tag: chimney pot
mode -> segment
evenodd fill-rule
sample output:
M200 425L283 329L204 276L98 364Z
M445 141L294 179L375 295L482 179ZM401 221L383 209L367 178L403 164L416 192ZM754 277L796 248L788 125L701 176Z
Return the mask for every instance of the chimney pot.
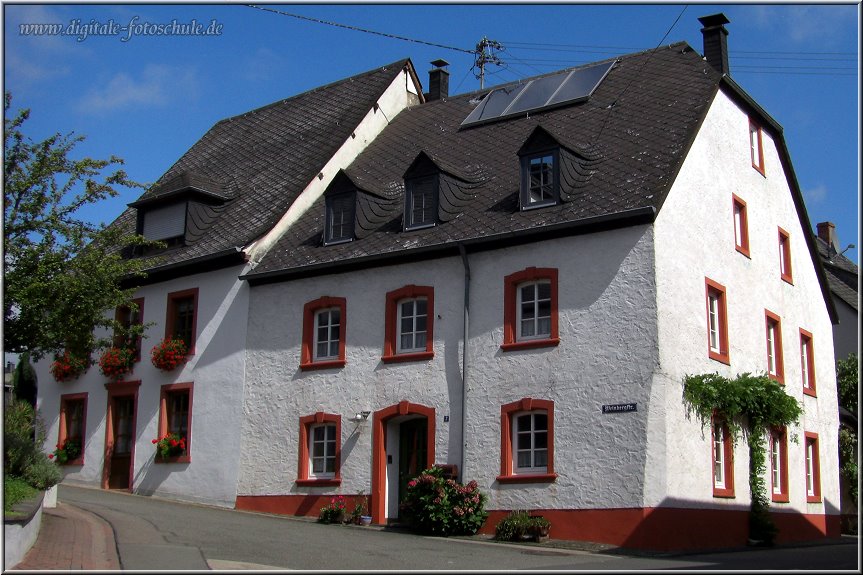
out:
M834 250L838 250L838 242L836 238L835 225L831 222L828 221L824 222L817 223L817 236L829 245L828 246L833 248Z
M731 23L723 13L699 17L699 21L704 26L701 30L703 35L704 51L704 56L709 64L715 69L722 74L729 74L730 70L728 62L727 36L728 32L723 25Z
M448 97L449 72L444 68L450 64L442 59L437 59L429 63L436 67L429 71L429 91L426 95L426 100L429 101L437 100Z

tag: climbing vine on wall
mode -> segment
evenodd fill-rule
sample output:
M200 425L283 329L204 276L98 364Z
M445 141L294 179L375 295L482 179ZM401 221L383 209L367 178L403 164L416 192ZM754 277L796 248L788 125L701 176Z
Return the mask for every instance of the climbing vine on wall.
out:
M797 422L802 412L800 404L793 398L787 395L779 384L765 375L740 374L735 379L729 379L716 373L684 376L683 398L689 413L697 416L703 427L709 426L714 415L724 419L735 442L741 437L746 437L749 449L749 484L751 497L750 518L750 539L772 543L777 530L768 513L769 501L765 479L766 465L765 437L771 428L788 426Z

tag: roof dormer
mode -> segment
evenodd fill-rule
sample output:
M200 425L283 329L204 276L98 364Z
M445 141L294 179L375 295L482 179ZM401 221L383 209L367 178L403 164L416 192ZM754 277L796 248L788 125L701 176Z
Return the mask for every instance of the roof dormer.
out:
M330 245L352 241L355 237L355 228L357 189L350 179L341 170L335 177L330 185L324 193L325 203L325 227L323 237L323 245Z
M413 230L433 226L438 223L438 210L440 187L440 170L427 154L420 152L404 175L405 189L405 203L403 223L403 230Z

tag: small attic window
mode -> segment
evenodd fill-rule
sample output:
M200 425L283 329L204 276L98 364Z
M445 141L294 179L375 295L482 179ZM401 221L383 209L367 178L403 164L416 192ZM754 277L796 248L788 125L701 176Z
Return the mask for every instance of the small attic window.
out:
M559 198L558 169L558 163L559 154L557 149L531 154L521 156L521 209L524 210L556 204Z
M187 204L186 201L165 206L150 209L143 213L143 224L142 235L149 240L167 240L173 238L184 236L186 219Z
M433 226L437 223L438 197L438 174L406 179L406 183L405 230L410 230Z
M356 201L354 192L346 192L331 195L326 197L326 226L324 238L324 244L327 245L345 242L353 240L354 232L355 205Z

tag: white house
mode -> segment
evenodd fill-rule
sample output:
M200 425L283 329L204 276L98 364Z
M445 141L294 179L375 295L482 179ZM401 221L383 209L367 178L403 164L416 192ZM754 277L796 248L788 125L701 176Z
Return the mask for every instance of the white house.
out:
M779 541L812 539L839 534L838 428L832 334L834 308L780 126L729 77L723 15L703 18L706 60L684 42L452 98L443 89L427 102L407 108L340 174L243 277L250 285L236 508L312 516L335 494L367 497L375 524L398 520L400 492L411 475L432 464L448 464L461 481L475 480L489 497L486 533L510 510L527 508L552 520L552 536L655 549L710 548L745 544L748 532L748 455L744 444L733 445L720 421L706 428L688 414L681 397L685 374L767 372L806 408L797 426L771 434L767 483Z
M83 442L82 454L64 465L64 481L233 507L236 495L246 360L245 353L249 287L238 277L263 255L302 210L319 196L340 168L347 165L406 106L424 101L411 61L403 60L315 89L217 123L183 157L112 224L167 243L167 248L128 256L151 258L147 278L136 287L137 312L118 310L124 320L148 324L133 371L118 381L109 381L95 365L74 381L55 381L45 360L36 367L39 379L38 407L48 423L48 449L71 438ZM184 364L170 371L159 370L150 362L150 350L168 335L184 339L192 352ZM152 441L170 432L184 439L185 449L166 459L158 458Z

